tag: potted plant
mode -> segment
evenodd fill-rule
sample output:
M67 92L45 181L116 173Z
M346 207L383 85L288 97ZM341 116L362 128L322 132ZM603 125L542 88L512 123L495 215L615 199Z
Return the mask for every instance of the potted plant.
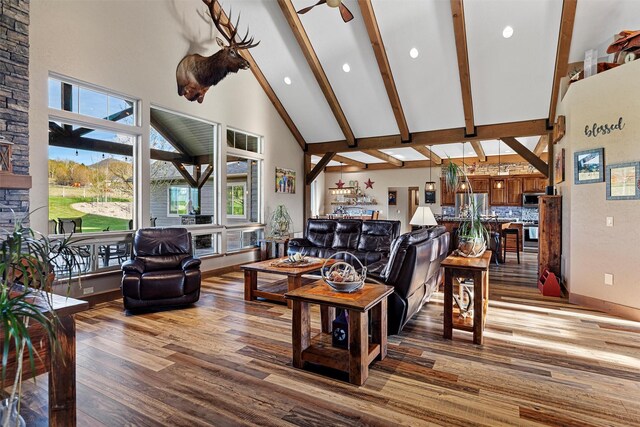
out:
M465 215L461 215L462 217L458 232L458 245L457 254L466 257L479 257L486 251L489 240L489 233L482 223L481 218L481 213L477 206L473 197L473 191L471 183L467 180L467 175L464 169L456 164L449 157L449 161L444 173L445 180L445 184L448 190L452 192L456 191L462 180L465 182L465 193L469 195L470 205Z
M54 264L70 278L73 271L78 271L77 248L70 245L71 235L55 242L24 225L24 219L18 220L14 214L14 226L12 230L0 229L0 331L2 338L2 387L4 388L7 375L11 374L13 378L10 397L0 402L0 426L5 427L26 424L19 414L22 379L24 370L23 361L27 361L35 381L35 363L38 356L31 336L34 327L41 327L49 341L51 357L55 357L58 344L55 332L58 320L52 308L50 297L54 278L53 268ZM10 354L15 356L16 365L10 364Z

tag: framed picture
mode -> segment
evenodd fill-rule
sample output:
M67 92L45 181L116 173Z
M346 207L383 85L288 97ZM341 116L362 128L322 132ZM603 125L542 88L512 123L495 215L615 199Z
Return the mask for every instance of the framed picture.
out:
M388 194L388 205L393 205L394 207L397 203L397 191L393 190L395 191L389 191Z
M436 187L436 183L434 182L426 182L425 185L425 203L428 204L432 204L436 203L436 193L435 189Z
M599 148L590 150L577 152L574 153L574 184L580 184L595 183L604 181L604 148Z
M554 184L558 184L563 182L565 178L565 150L563 147L560 151L555 154L554 165Z
M606 173L606 196L607 200L629 200L640 199L640 162L632 162L628 163L616 164L607 166Z
M275 193L282 193L295 194L296 180L296 172L292 170L281 168L275 167Z

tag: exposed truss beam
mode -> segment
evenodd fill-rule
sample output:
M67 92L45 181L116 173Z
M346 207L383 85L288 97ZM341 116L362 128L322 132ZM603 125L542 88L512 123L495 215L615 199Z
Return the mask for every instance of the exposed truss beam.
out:
M543 161L525 146L521 143L515 138L511 137L504 137L500 139L518 154L522 157L545 176L545 177L549 177L549 168L548 164Z
M548 121L550 126L554 124L560 88L560 82L563 77L567 76L569 56L577 6L577 0L563 0L563 5L557 49L554 75L551 99L550 104Z
M278 0L278 3L309 65L342 131L349 146L355 146L355 137L349 125L346 117L343 111L315 52L308 36L294 7L291 0Z
M341 168L340 166L330 166L325 168L325 172L339 172L341 171L345 173L356 172L361 172L365 170L354 166L345 166ZM402 169L423 168L427 168L433 165L427 160L420 160L418 161L405 161ZM516 154L512 154L510 155L502 155L499 161L503 164L508 163L521 163L526 161L524 158ZM380 170L399 169L399 168L388 163L377 163L368 165L366 171ZM498 164L499 162L498 156L487 156L487 164ZM454 164L462 165L462 158L450 159ZM469 159L465 159L465 163L468 167L470 164ZM542 159L546 159L547 153L543 153ZM450 160L448 159L442 161L446 164Z
M164 124L159 122L158 120L154 119L153 115L150 115L150 123L153 128L168 142L178 151L183 154L187 154L185 149L176 139L170 129L164 126Z
M534 154L539 157L543 152L546 147L547 147L549 139L549 136L550 135L546 134L541 136L533 151Z
M377 158L393 165L397 167L403 167L403 162L390 155L375 149L366 149L361 152Z
M248 49L240 50L240 55L249 62L251 70L258 82L288 128L302 149L306 151L306 142L302 135L278 98L254 59ZM221 23L228 23L231 30L234 26L231 22L230 24L226 13L222 11ZM214 13L219 14L221 8L217 0L214 4Z
M458 65L460 83L461 87L463 106L465 121L465 131L467 135L474 135L475 131L473 107L471 87L466 33L463 0L451 0L451 7Z
M197 182L186 169L183 164L177 161L171 161L174 166L182 176L187 182L191 188L198 188L198 184Z
M471 141L471 145L475 152L480 162L486 162L487 158L487 157L482 146L480 141Z
M376 59L398 127L402 141L407 141L410 137L409 130L397 90L382 38L371 2L371 0L358 0L363 18Z
M436 145L469 141L498 139L506 136L519 137L543 135L548 132L546 118L536 120L476 126L476 135L470 137L465 134L465 128L459 128L412 133L410 142L403 143L399 135L364 138L357 138L357 147L349 147L346 141L338 141L308 144L307 153L312 154L322 154L328 152L344 152L361 151L365 149L378 149Z
M332 160L336 153L334 152L330 152L325 154L314 168L306 175L305 180L306 185L310 185L324 169L328 163Z
M347 157L341 156L336 154L335 156L334 154L333 160L341 163L353 166L355 166L361 169L365 169L367 168L367 164L366 163L354 160Z
M419 153L430 159L432 163L434 163L438 165L442 164L442 158L441 158L430 150L430 149L424 146L412 146L414 147L410 147Z
M133 107L130 107L115 113L103 118L105 120L116 122L132 114L133 114ZM72 131L73 135L81 136L91 132L96 129L86 128L82 127L84 128L79 128Z
M198 178L198 180L197 185L199 189L202 188L211 175L213 171L213 165L209 164L202 175Z

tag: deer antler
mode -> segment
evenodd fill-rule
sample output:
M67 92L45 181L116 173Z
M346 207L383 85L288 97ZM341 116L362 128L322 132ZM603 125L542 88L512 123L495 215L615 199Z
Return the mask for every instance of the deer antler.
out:
M236 42L235 38L237 34L240 18L240 14L239 14L235 25L232 25L232 12L230 8L228 19L223 24L222 17L224 12L221 6L218 5L218 13L215 12L215 5L218 0L202 0L207 5L214 24L222 36L226 39L230 46L238 49L248 49L256 46L261 42L253 43L254 38L252 37L247 40L249 33L249 28L240 42Z

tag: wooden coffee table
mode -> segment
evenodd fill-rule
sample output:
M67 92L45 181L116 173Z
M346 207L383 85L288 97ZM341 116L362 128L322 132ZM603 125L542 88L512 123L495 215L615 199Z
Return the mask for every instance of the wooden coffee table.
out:
M286 257L277 259L262 261L241 266L244 271L245 287L244 296L246 301L250 301L254 300L258 297L273 301L285 303L285 301L290 309L293 303L284 299L284 293L302 287L302 275L311 273L320 269L326 260L319 258L313 258L316 262L306 266L298 267L282 267L274 266L277 262L286 259ZM283 275L287 276L287 288L282 290L277 289L263 290L258 289L257 274L259 272ZM326 265L331 265L337 261L332 259ZM278 288L277 284L271 288Z
M383 360L387 353L387 297L394 291L393 287L375 284L365 284L363 288L353 293L337 293L321 280L286 293L285 297L293 302L292 331L293 365L298 368L304 368L305 361L349 373L349 382L358 385L363 385L368 376L369 365L376 359ZM348 310L349 324L349 349L331 347L331 329L311 339L310 317L309 304L315 304ZM372 313L372 325L371 342L369 341L368 326L369 311ZM323 318L323 323L328 322Z

